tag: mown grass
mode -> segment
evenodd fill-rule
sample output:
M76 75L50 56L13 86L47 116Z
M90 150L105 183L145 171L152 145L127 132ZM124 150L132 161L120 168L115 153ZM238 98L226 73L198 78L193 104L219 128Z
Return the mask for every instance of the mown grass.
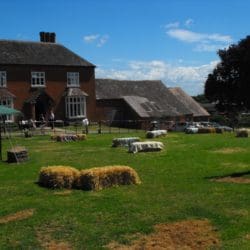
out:
M165 138L157 139L165 144L165 149L160 152L129 154L125 148L111 148L112 138L122 136L113 134L90 134L86 141L62 143L50 140L49 136L40 136L28 138L15 138L11 143L27 147L30 159L26 162L17 165L4 162L0 163L0 218L27 209L33 209L33 215L28 218L0 224L0 249L45 249L43 242L52 239L58 242L66 242L74 249L100 249L112 241L128 243L128 236L137 233L151 233L155 224L191 219L208 218L218 230L221 241L221 247L225 249L250 249L250 184L220 183L210 181L209 177L229 175L233 173L250 171L250 140L246 138L236 138L234 134L217 134L187 135L180 133L170 133ZM68 192L64 190L50 190L36 185L40 168L48 165L64 165L82 169L110 165L127 165L135 169L141 178L142 184L137 186L125 186L94 192L75 190ZM3 153L10 147L9 142L5 139L3 143ZM144 138L146 134L138 132L126 136L140 136ZM225 149L230 149L229 153L225 153Z

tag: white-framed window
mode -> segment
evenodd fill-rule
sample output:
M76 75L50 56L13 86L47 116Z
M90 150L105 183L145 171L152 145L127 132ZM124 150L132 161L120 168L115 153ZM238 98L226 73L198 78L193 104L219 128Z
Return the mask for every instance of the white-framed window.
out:
M79 81L79 72L67 72L67 86L70 87L78 87L80 86Z
M0 105L2 105L6 106L10 108L13 108L13 98L1 98L0 101ZM13 115L7 115L6 117L6 121L8 122L12 122L13 120Z
M6 87L7 77L6 71L0 71L0 87Z
M45 72L31 72L31 86L34 87L45 87Z
M86 116L86 100L84 96L69 96L71 97L66 97L65 103L66 107L66 117L70 119L75 118L82 118Z

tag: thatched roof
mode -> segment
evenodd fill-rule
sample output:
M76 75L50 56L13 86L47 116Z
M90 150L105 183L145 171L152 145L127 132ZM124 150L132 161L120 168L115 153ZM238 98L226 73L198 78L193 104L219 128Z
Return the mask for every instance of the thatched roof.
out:
M79 56L62 45L57 43L41 42L18 41L8 40L0 40L0 65L12 65L10 64L19 65L43 65L66 66L75 66L94 67L94 65Z
M209 116L211 115L197 102L190 96L184 92L181 88L177 87L173 88L168 88L171 92L172 94L176 96L176 98L191 111L194 117Z
M105 79L96 79L96 96L97 100L117 99L121 99L125 100L132 109L141 117L172 117L184 115L192 115L194 110L190 110L189 106L180 101L161 81L150 81L146 80L140 81L136 81Z

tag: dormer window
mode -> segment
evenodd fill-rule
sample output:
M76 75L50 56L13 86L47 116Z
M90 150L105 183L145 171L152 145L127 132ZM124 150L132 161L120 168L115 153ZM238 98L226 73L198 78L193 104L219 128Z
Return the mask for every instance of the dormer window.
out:
M0 87L6 87L7 78L6 71L0 71Z
M80 86L79 81L79 72L67 72L67 86L70 87L78 87Z
M34 87L45 87L45 72L31 72L31 86Z

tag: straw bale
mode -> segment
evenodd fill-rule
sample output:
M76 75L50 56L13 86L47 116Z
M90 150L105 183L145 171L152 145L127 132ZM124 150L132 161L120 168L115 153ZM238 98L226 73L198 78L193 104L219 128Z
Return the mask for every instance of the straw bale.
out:
M216 129L213 127L208 127L206 128L200 128L198 129L198 133L216 133Z
M248 131L246 130L241 130L237 131L236 137L248 137Z
M56 140L57 139L57 135L56 134L52 134L54 135L51 135L51 140Z
M77 141L78 140L86 140L87 137L86 134L61 134L52 136L51 135L51 139L55 140L59 142Z
M85 134L77 134L77 139L80 140L86 140L87 139L87 135Z
M222 128L214 128L216 129L216 133L222 134L223 132L224 134L224 129Z
M167 130L155 130L151 131L147 131L146 134L146 138L150 138L165 137L167 134Z
M86 190L100 190L109 187L121 185L137 184L141 183L138 175L135 170L130 167L126 166L105 166L107 167L94 168L85 170L81 170L78 183L78 187L81 189Z
M69 189L74 187L78 178L80 172L76 169L71 167L65 166L48 166L50 167L45 167L41 168L39 176L39 179L38 183L42 186L50 188L67 188Z

